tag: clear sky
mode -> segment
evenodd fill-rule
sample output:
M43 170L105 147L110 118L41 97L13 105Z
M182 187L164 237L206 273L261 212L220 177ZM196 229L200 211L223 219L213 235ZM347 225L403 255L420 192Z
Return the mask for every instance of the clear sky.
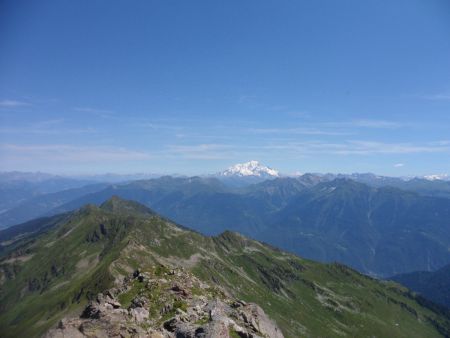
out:
M44 1L4 0L0 2L0 170L44 171L54 173L147 172L188 174L214 172L235 163L255 159L284 172L372 172L391 175L413 175L450 173L450 2L446 0L353 0L268 1L258 0L133 1L65 0Z

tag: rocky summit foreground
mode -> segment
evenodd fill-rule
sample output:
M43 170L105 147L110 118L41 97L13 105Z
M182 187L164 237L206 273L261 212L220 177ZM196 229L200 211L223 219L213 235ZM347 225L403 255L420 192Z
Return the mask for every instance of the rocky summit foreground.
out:
M83 311L80 317L62 319L55 328L46 333L45 338L82 337L149 337L153 338L178 337L214 337L218 338L239 337L267 337L280 338L284 337L281 331L258 305L232 299L226 296L224 292L218 288L209 286L182 269L168 269L161 265L149 272L143 272L135 271L131 277L125 277L122 286L110 289L97 295L96 299L91 301Z

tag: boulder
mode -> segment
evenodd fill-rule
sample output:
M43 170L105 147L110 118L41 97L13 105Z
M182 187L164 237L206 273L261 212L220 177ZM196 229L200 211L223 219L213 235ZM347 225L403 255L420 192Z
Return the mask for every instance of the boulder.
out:
M137 308L131 308L130 310L130 314L134 320L138 323L140 323L146 321L149 317L149 311L144 308L140 307L135 307Z

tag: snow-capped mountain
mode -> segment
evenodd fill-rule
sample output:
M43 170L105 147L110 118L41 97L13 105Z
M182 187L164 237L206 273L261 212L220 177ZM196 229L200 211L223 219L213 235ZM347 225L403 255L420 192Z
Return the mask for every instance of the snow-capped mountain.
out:
M276 170L263 165L257 161L253 160L248 162L234 165L230 167L226 170L219 174L222 176L229 177L235 176L240 177L247 177L251 176L263 178L273 178L281 176L277 170Z
M450 180L450 176L447 174L434 174L432 175L427 175L423 177L425 179L430 181L441 180L446 180L444 181Z

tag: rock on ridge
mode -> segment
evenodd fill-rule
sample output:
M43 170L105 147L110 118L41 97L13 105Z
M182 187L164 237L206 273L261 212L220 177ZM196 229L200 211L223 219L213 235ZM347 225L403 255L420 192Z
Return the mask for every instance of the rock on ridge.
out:
M195 338L227 338L235 336L251 338L284 338L283 333L258 305L234 299L228 296L220 289L204 283L191 274L183 269L169 269L164 266L158 266L152 271L143 272L135 271L132 276L125 277L122 286L108 290L100 294L86 306L79 318L63 318L55 328L50 329L44 336L45 338L80 337L108 337Z

